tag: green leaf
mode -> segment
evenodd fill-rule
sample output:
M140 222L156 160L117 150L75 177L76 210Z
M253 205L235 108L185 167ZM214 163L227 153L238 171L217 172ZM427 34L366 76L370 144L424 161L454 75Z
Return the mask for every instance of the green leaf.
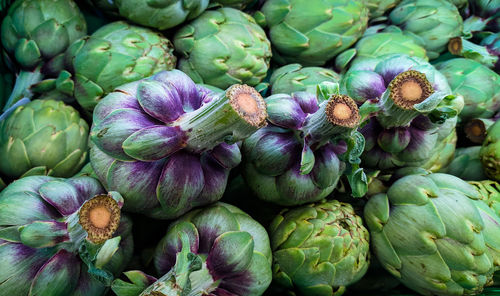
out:
M118 236L111 239L107 240L104 244L100 249L96 256L96 260L95 264L96 268L101 268L108 263L119 248L119 244L121 240L121 236Z
M300 174L305 175L310 173L314 166L315 162L315 157L313 152L309 146L305 143L304 143L302 152L301 157L300 170Z
M337 94L339 94L339 84L333 82L325 81L317 85L317 91L316 95L318 100L319 105L320 104L325 101L328 101L332 95Z

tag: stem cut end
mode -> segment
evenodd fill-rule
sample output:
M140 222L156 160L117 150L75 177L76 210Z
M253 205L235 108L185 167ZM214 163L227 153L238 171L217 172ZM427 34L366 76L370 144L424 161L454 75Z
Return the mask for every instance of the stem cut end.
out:
M102 243L111 238L119 226L120 218L120 208L117 202L109 195L98 195L84 203L79 212L79 223L88 234L88 239L92 242L97 244Z
M463 49L462 41L461 37L454 37L452 38L451 38L448 44L448 50L451 54L456 55L461 55L461 53Z
M344 127L353 128L359 125L360 118L359 111L357 105L354 100L349 97L345 95L332 95L329 100L326 107L326 115L328 119L332 124Z
M474 143L479 144L483 143L483 142L486 137L487 128L485 124L482 120L476 119L472 119L465 125L464 130L466 135L468 139Z
M258 128L262 127L266 125L266 120L267 116L266 105L264 100L260 94L253 88L247 85L233 85L226 91L226 95L229 100L232 107L247 123Z
M410 110L417 104L422 102L430 96L434 91L432 86L423 73L413 70L409 70L398 75L393 79L389 85L390 91L390 96L396 105L403 109Z

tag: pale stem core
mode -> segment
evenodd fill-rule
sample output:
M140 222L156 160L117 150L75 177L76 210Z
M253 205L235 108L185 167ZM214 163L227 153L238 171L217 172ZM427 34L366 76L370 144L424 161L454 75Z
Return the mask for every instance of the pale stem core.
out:
M250 94L244 93L243 93L234 98L235 100L236 105L243 111L248 114L254 114L256 113L260 110L256 101Z
M454 55L458 55L462 50L462 42L460 37L453 37L455 38L451 38L448 44L448 51Z
M346 104L340 103L338 104L336 104L333 111L333 115L337 118L345 120L346 119L350 118L352 115L352 110Z
M90 210L89 214L89 218L92 224L96 227L100 228L104 228L108 226L110 222L111 218L111 212L106 208L102 206L100 206Z
M253 88L247 85L232 85L226 92L226 96L227 96L232 107L247 123L251 125L259 128L265 126L267 117L266 106L265 102L261 95Z
M413 81L405 81L401 86L401 93L402 97L408 101L415 101L419 100L422 96L423 91L421 87L417 82Z

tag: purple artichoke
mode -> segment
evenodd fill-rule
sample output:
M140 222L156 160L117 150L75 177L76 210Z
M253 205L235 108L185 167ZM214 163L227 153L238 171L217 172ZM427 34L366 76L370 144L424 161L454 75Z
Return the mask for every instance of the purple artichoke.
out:
M268 234L262 226L248 215L236 207L223 203L219 203L210 207L192 211L170 225L165 236L157 247L154 258L155 266L159 274L165 274L161 278L151 285L153 279L138 271L133 271L125 273L132 283L117 280L113 283L112 290L119 296L151 296L155 295L172 296L185 295L238 296L262 295L269 285L272 279L271 266L271 250Z
M347 94L357 102L362 103L368 100L381 98L383 94L393 79L399 74L405 71L412 70L418 71L426 75L427 80L430 82L434 90L440 92L451 93L450 87L444 75L443 75L425 60L417 57L413 57L403 54L392 54L375 57L361 57L356 59L341 81L341 92Z
M90 154L92 167L100 179L108 189L120 192L125 200L125 209L161 219L172 219L184 214L192 208L212 203L221 198L226 186L229 171L241 162L240 148L235 143L247 137L266 124L266 105L259 93L249 86L243 85L233 85L226 92L216 93L196 84L185 74L177 70L161 72L149 78L130 83L119 87L99 102L94 111L91 139L94 144Z
M392 170L400 167L413 166L420 166L433 170L437 170L446 165L452 159L456 140L455 127L457 120L457 115L463 107L463 98L451 96L449 92L435 89L423 73L414 70L410 70L397 75L389 84L388 88L382 95L380 99L368 101L362 108L372 108L376 115L360 130L366 140L365 150L362 156L363 165L369 168L383 170Z
M357 105L351 98L338 94L338 84L326 82L319 85L318 97L306 92L296 92L291 95L285 94L277 94L266 98L267 108L270 125L260 130L244 141L243 146L244 161L243 166L243 176L248 185L256 194L261 199L286 206L304 204L320 200L330 194L334 189L346 166L338 157L346 151L345 143L339 140L346 140L362 150L362 137L357 137L355 131L359 124L360 118ZM353 171L361 172L354 167Z
M46 176L32 176L20 179L12 183L0 193L0 290L2 295L28 295L73 296L104 295L113 277L121 272L131 257L133 245L130 220L119 215L123 200L117 192L106 192L97 180L89 177L80 177L65 179Z

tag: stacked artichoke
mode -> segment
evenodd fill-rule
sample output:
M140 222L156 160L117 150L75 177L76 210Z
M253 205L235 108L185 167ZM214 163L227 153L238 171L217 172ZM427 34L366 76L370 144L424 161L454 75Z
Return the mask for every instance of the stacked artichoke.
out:
M500 2L496 0L146 0L0 0L1 45L0 72L0 245L0 296L239 296L284 295L297 296L418 295L431 296L500 295Z

